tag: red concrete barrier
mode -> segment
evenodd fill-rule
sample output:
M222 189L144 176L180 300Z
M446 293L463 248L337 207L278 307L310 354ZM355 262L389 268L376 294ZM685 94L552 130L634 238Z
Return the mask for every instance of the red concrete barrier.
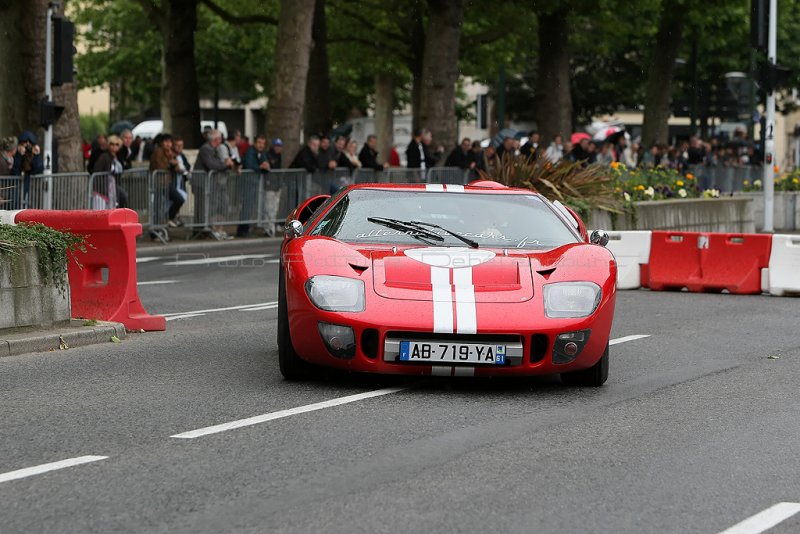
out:
M695 232L671 232L653 231L652 236L648 272L648 287L652 290L660 291L667 290L679 290L686 287L691 291L702 291L702 271L700 261L700 250L698 243L702 234Z
M648 269L649 287L653 290L679 290L685 287L692 292L719 292L724 290L736 294L758 294L762 293L761 280L761 270L768 267L771 247L772 236L763 234L746 234L679 232L660 232L654 231L652 235L651 252Z
M128 329L141 329L149 331L166 330L165 317L148 315L138 297L136 266L136 237L143 232L136 213L128 208L100 211L61 211L23 210L16 215L15 222L37 222L61 231L68 231L86 236L87 252L75 254L82 267L70 260L68 269L73 317L121 322Z

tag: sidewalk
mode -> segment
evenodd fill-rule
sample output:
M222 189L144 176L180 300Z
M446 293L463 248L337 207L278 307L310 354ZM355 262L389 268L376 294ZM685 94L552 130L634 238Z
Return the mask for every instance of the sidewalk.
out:
M196 240L188 240L178 238L166 245L156 242L145 241L141 239L137 240L137 257L159 256L172 255L180 253L199 252L204 252L214 250L223 250L232 248L255 247L262 247L282 242L282 237L249 237L247 238L237 238L232 240L218 241L212 239Z
M96 344L114 342L113 337L118 342L126 338L126 328L120 323L97 321L90 321L74 319L67 324L50 328L24 328L0 330L0 357L39 352L62 350Z

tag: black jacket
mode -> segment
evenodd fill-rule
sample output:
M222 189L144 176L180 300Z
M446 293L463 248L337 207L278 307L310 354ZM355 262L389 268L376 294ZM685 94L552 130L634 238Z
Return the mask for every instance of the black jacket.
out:
M270 165L270 169L277 170L282 168L282 154L275 153L271 147L267 153L267 159Z
M379 163L377 159L378 153L377 151L373 150L366 144L365 144L360 152L358 156L363 168L368 169L373 169L377 171L383 170L383 165Z
M306 144L298 153L291 165L291 168L299 168L306 169L310 174L318 170L318 164L317 155L312 152L310 148Z
M456 146L452 152L448 156L445 163L445 167L458 167L462 169L468 169L474 161L474 157L470 149L465 153L460 146Z
M436 163L436 159L430 152L428 148L424 143L420 142L419 143L412 139L406 150L407 164L407 168L422 168L422 160L419 147L422 146L422 154L424 154L425 168L428 169L434 167Z

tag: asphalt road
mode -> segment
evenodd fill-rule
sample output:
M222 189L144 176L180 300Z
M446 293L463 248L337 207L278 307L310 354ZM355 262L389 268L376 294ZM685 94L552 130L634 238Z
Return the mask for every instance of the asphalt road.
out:
M781 502L800 503L800 338L798 299L635 291L619 293L614 330L610 380L603 389L566 388L553 378L526 380L429 379L421 381L333 374L311 383L284 383L278 371L276 345L277 242L258 248L228 248L210 253L229 260L208 262L205 255L185 254L139 262L140 295L149 312L170 314L167 333L131 334L124 343L0 359L0 532L555 532L720 532ZM790 504L755 517L752 533L787 515L771 532L799 532L800 518ZM262 422L189 439L170 436L284 410ZM311 404L388 388L378 396L308 411ZM41 473L50 463L77 458L72 466Z

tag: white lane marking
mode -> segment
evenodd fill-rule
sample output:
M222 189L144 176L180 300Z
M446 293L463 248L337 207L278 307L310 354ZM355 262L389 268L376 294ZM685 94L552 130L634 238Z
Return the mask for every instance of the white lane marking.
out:
M156 285L161 285L178 283L178 281L176 280L157 280L155 281L141 281L137 282L138 287L139 286Z
M136 259L136 263L145 263L155 261L163 258L157 257L137 257Z
M166 266L178 266L201 265L206 265L216 263L232 263L250 259L263 259L273 257L275 254L245 254L241 255L237 255L216 257L211 257L172 261L163 263Z
M433 192L444 192L444 185L442 184L426 184L426 191Z
M431 376L445 376L449 377L452 376L453 367L449 366L441 366L437 365L432 367L431 372Z
M446 191L449 192L464 192L464 187L463 185L451 184L447 184L446 187Z
M436 333L453 333L453 325L452 288L450 282L450 269L443 267L439 267L431 266L431 273L432 294L433 306L433 331Z
M187 311L181 312L163 313L159 315L167 317L194 314L198 314L211 313L225 311L238 310L273 305L277 305L277 301L270 302L265 302L246 305L241 305L228 307Z
M619 338L615 339L609 341L609 345L614 345L626 342L650 337L650 335L630 335Z
M720 534L757 534L766 531L792 516L800 512L800 503L783 502L774 505L721 532Z
M250 312L268 310L275 309L279 306L276 302L275 304L268 305L260 307L248 308L246 308L239 311Z
M206 314L198 313L190 313L188 314L176 315L170 316L165 318L166 321L170 321L191 318L203 316Z
M477 330L476 308L474 287L472 281L472 268L453 269L453 283L455 290L456 314L456 329L458 334L475 334Z
M107 456L83 456L30 467L0 474L0 483L6 482L19 479L41 474L52 471L107 459Z
M199 429L169 436L173 438L191 439L239 428L258 424L295 415L338 406L367 399L395 393L408 389L408 387L393 387L347 396L312 404L265 414Z

